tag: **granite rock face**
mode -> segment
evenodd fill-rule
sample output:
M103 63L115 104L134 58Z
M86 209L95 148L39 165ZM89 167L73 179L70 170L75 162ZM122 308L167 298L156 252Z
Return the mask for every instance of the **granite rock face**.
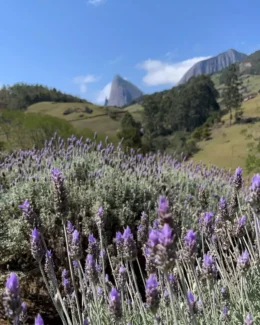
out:
M239 52L233 49L231 49L227 51L220 54L216 56L199 62L192 66L184 75L178 83L178 85L186 83L191 77L197 76L203 74L207 74L207 75L215 73L220 71L226 68L230 65L241 61L247 57L247 55Z
M109 106L123 107L123 106L127 105L133 101L134 100L142 96L143 94L141 90L130 82L124 79L120 76L119 75L115 75L113 79L109 98L107 104Z

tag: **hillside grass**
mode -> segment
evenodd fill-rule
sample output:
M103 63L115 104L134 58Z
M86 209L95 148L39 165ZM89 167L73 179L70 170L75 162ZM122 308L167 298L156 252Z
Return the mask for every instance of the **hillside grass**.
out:
M27 112L32 113L41 113L64 119L68 121L78 120L96 117L97 116L101 116L106 114L105 108L91 103L68 103L48 102L41 102L32 105L28 107ZM81 109L82 112L74 112L67 115L62 114L69 108L76 109ZM86 107L94 111L90 113L83 112L84 110ZM111 111L118 111L120 110L112 107L109 107L108 110Z
M260 128L260 122L258 121L253 123L229 125L229 115L227 114L223 116L222 121L224 121L224 125L213 129L211 139L207 141L203 141L198 144L200 151L194 155L192 159L196 161L202 161L207 164L211 164L216 165L222 168L234 170L238 166L245 168L246 157L248 153L248 141L242 133L243 130L249 128L253 131ZM260 118L260 94L257 97L242 104L242 106L244 113L244 118Z
M136 121L141 122L142 118L143 107L138 104L132 105L124 109L120 109L113 107L108 107L107 109L104 107L89 103L62 103L43 102L35 104L28 107L27 112L32 113L44 114L59 118L64 119L69 122L77 129L83 131L83 129L86 133L95 132L103 136L109 136L110 140L115 142L117 138L117 133L120 128L120 123L123 116L127 111L131 113L133 117ZM66 115L62 114L69 108L75 109L78 108L83 110L87 107L93 110L92 114L80 112L74 112L70 114ZM118 113L116 118L112 118L107 114L107 110L110 112L114 112Z

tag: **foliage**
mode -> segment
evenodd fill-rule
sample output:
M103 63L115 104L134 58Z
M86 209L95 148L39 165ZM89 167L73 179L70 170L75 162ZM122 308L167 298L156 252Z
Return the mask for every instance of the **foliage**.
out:
M37 85L31 85L23 83L17 83L12 86L3 86L0 90L0 108L9 109L25 109L29 106L36 103L45 101L60 102L87 102L80 98L70 95L63 93L55 88L49 88L41 85L35 84Z
M191 133L191 132L198 127L204 124L212 112L220 110L217 102L218 94L209 76L202 75L197 77L192 78L185 84L179 87L175 87L168 91L160 92L148 96L144 96L142 104L144 107L144 118L143 122L145 131L144 135L147 146L151 148L153 147L153 142L155 138L168 136L178 131Z
M14 150L18 148L23 149L27 149L33 147L38 148L42 148L47 140L51 138L55 132L64 139L69 137L72 133L78 136L92 136L95 134L86 130L78 131L68 122L62 119L46 115L31 113L25 113L21 111L15 111L5 110L0 113L0 131L4 141L1 143L2 150Z
M38 266L55 308L63 324L77 325L82 324L141 324L152 325L159 320L165 324L196 325L217 325L223 322L232 325L259 323L260 273L258 260L260 252L258 228L260 205L260 174L255 175L250 188L244 186L241 168L237 169L234 175L198 164L179 162L168 155L156 154L141 155L132 150L129 155L123 152L119 145L116 149L113 145L79 140L72 136L66 143L61 138L53 137L43 150L19 151L6 158L2 165L0 248L2 263L7 263L14 269L14 259L19 260L19 265ZM17 276L12 273L6 283L3 294L3 303L5 312L15 324L23 311Z
M252 130L252 128L248 127L250 128L244 129L241 132L245 137L248 142L247 146L249 150L248 154L246 158L246 167L248 172L255 172L259 171L260 165L260 126L257 130Z
M124 148L133 148L137 149L141 147L141 135L140 130L141 126L140 123L136 122L132 116L129 112L126 112L123 117L121 121L120 130L118 134L119 139L123 139L123 144Z
M232 110L238 111L240 109L242 101L242 96L240 92L241 81L239 79L239 70L236 64L234 64L229 66L227 73L226 72L225 87L223 93L223 102L227 109L228 109L230 116L230 124L232 120Z

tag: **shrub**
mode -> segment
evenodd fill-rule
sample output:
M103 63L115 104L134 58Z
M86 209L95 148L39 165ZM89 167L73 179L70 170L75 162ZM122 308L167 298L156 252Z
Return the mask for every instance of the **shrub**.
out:
M164 323L184 325L193 324L208 324L217 325L221 322L237 325L259 323L258 303L260 299L260 271L258 261L260 250L258 220L260 209L260 174L254 175L250 188L243 187L242 168L237 168L233 176L214 167L209 170L206 166L180 163L168 156L159 154L143 156L132 151L128 155L108 144L104 147L99 143L87 141L86 145L73 137L67 141L71 144L63 150L65 155L72 154L74 167L64 167L71 161L67 156L65 166L61 154L56 162L63 166L64 172L53 166L48 170L50 180L41 183L48 185L43 193L50 198L37 197L40 186L34 187L34 195L19 206L23 215L24 235L25 242L29 237L31 254L39 268L56 310L63 324L125 324L130 323L152 325L159 319ZM111 171L110 180L116 181L115 176L121 176L121 185L116 190L130 186L126 201L143 193L146 204L138 218L131 219L131 212L143 209L137 201L132 206L124 205L114 191L109 206L110 186L102 202L97 197L92 210L93 215L88 215L89 228L84 227L84 214L91 199L84 203L79 200L71 206L74 189L73 184L88 190L87 179L91 180L91 191L102 187L107 176ZM26 308L22 303L17 275L13 273L7 279L3 294L4 313L16 324L26 319ZM53 138L43 154L40 171L45 172L44 160L56 152L52 147L61 148L62 139ZM57 262L63 269L60 276L56 276L56 255L60 248L65 254L64 259ZM120 207L115 217L125 222L114 224L110 214L112 205ZM51 199L50 209L39 209L41 199L46 200L45 205ZM94 160L97 165L107 168L94 172L90 167ZM17 209L16 204L8 202L9 215ZM15 174L16 163L8 163L11 174ZM18 236L13 227L9 244ZM46 218L47 214L52 214L52 219L48 227ZM44 324L39 314L34 324ZM139 252L143 254L145 269L141 263ZM50 227L56 230L51 241ZM138 194L136 184L144 187ZM165 193L158 197L155 190ZM78 194L78 198L84 195L82 189ZM75 214L77 207L84 210ZM110 278L106 273L107 269L111 270ZM142 297L142 287L146 303ZM23 197L28 193L22 190ZM220 198L217 193L226 195Z
M75 110L72 108L67 108L63 113L63 115L68 115L74 112Z

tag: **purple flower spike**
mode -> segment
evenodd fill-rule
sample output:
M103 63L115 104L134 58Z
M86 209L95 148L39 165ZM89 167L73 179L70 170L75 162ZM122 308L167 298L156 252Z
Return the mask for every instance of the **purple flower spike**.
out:
M238 226L240 227L244 227L246 223L246 216L243 216L239 218L238 221Z
M25 200L22 205L19 205L19 207L24 213L28 213L28 212L30 208L30 204L28 200Z
M167 199L165 197L161 196L159 197L158 206L158 215L161 216L165 215L168 212L169 208L169 203Z
M159 234L160 234L158 230L156 230L152 229L149 234L149 240L148 238L149 246L153 247L157 245L159 242Z
M245 250L242 254L242 255L238 257L237 263L239 268L243 271L244 271L249 268L250 264L250 258L249 254L247 250Z
M90 234L88 237L88 240L90 244L95 244L96 242L96 238L92 235L94 234Z
M32 231L31 236L31 251L32 255L38 262L41 261L43 255L43 251L40 234L37 230L36 228Z
M219 200L219 205L221 209L224 209L227 205L227 203L224 197L221 197L220 202Z
M260 174L258 173L253 176L250 188L249 187L251 194L250 192L249 201L250 203L256 213L260 213Z
M242 176L242 172L243 172L242 168L238 167L235 172L235 176L238 177L238 176L241 177Z
M189 305L192 305L190 306L194 305L195 301L195 298L193 294L189 289L187 293L187 298Z
M158 283L155 276L152 273L147 280L146 283L146 300L148 308L155 314L159 306L159 301L160 303L158 288Z
M60 169L56 168L53 168L51 171L51 175L54 181L56 181L61 178L61 179L63 178L62 171L61 173Z
M7 279L4 292L3 295L3 303L6 315L10 317L11 319L15 319L21 312L22 310L22 306L20 298L20 293L19 282L18 278L16 274L12 272L8 278Z
M79 241L80 235L78 231L76 230L75 229L72 235L72 243L78 243Z
M70 221L68 221L67 224L67 229L69 233L73 233L73 232L75 228L74 227Z
M40 234L37 230L36 227L32 232L31 237L33 240L38 241L40 240Z
M174 236L173 235L171 227L167 224L164 224L164 225L159 235L159 240L161 244L166 245L171 244L173 241Z
M17 295L19 292L19 281L17 276L16 273L14 273L12 272L6 282L6 287L12 294Z
M203 223L206 225L208 225L212 223L213 221L214 213L212 212L205 212L204 215Z
M123 238L121 232L116 232L116 242L122 241Z
M260 174L255 174L252 179L251 186L250 185L250 190L253 191L258 192L260 189Z
M35 319L35 325L44 325L44 322L40 314L39 313Z
M248 314L245 319L244 325L253 325L253 319L251 315L252 314Z
M122 237L124 240L128 239L128 238L133 236L131 232L131 230L128 225L126 229L125 229L123 234Z
M146 283L146 290L149 291L154 291L152 290L157 289L158 285L158 283L155 276L152 273L147 280Z
M187 231L187 233L185 237L184 236L185 243L189 248L193 249L196 245L196 241L197 237L195 232L191 229Z
M122 308L121 304L120 295L116 289L117 288L112 288L112 289L109 294L109 308L110 312L115 319L120 319L122 315Z

